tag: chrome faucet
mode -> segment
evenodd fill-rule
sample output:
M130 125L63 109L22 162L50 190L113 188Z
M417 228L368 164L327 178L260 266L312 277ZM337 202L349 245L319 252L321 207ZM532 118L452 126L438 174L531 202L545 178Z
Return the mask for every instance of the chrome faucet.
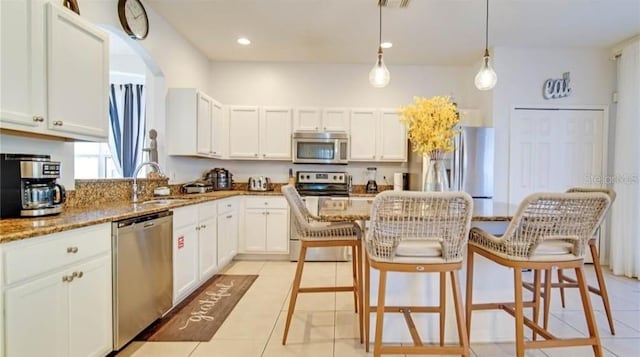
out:
M137 166L137 167L134 172L133 176L133 180L132 191L133 189L132 202L137 204L138 198L137 177L139 172L145 165L149 165L153 167L158 173L161 177L165 177L165 176L162 170L159 165L155 162L147 161L148 162L143 162Z

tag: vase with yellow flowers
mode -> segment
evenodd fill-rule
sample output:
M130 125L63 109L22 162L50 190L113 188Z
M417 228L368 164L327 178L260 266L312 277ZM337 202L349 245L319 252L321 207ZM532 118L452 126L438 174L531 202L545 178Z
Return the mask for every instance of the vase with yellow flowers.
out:
M444 161L445 153L453 151L454 147L453 142L454 138L458 132L455 127L459 120L459 116L455 105L448 96L437 96L430 98L414 97L414 103L400 108L400 121L408 126L408 138L412 144L413 151L418 153L429 161L423 183L423 191L445 191L449 189L449 184Z

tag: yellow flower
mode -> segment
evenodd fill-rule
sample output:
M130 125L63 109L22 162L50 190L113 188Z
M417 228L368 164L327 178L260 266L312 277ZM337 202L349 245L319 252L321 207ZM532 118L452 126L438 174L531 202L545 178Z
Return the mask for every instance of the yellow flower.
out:
M453 151L453 139L458 132L455 127L459 120L459 116L455 105L450 101L450 97L436 96L429 99L418 97L414 97L414 103L400 108L400 121L408 126L408 134L414 150L422 155L435 155L440 153Z

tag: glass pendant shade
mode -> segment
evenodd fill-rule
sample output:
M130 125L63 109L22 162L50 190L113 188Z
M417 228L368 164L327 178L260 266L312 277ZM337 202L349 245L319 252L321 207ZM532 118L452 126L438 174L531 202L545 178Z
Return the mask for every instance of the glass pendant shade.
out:
M490 62L490 58L487 53L483 59L483 63L478 73L476 74L474 82L476 87L480 90L491 90L496 85L497 81L497 77L496 73L492 67Z
M379 51L376 63L372 69L369 73L369 81L373 87L380 88L385 87L389 83L390 79L390 73L384 63L383 58L382 51Z

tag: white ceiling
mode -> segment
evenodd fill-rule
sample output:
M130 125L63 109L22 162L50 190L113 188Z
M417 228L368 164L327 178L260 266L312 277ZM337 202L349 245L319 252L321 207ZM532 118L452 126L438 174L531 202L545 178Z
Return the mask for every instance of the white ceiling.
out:
M378 42L378 15L377 0L144 0L152 8L213 61L265 61L331 63L374 63ZM592 47L607 48L640 33L640 0L491 0L489 14L489 47ZM393 41L393 48L385 50L385 61L389 64L418 64L451 65L470 64L480 60L484 47L485 2L481 0L411 0L408 8L383 8L383 41ZM252 40L251 46L239 46L235 40L243 35ZM150 32L154 31L152 22Z

